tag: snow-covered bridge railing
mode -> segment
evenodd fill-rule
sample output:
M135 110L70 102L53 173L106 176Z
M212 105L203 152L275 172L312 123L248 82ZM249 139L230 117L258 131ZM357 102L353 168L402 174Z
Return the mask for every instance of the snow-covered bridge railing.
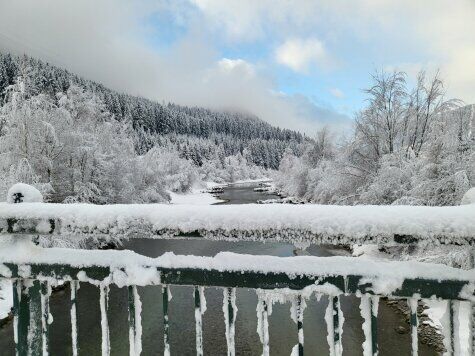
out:
M4 234L2 241L11 240L0 249L0 277L14 281L15 339L19 356L48 354L49 307L48 303L51 286L59 280L68 281L71 287L72 354L77 356L76 299L79 283L92 283L100 288L100 304L102 316L102 354L110 354L109 331L107 321L107 297L109 285L114 284L129 289L129 342L132 356L141 353L140 300L136 286L163 285L163 298L165 354L168 354L168 293L171 285L195 286L196 347L198 356L203 354L201 319L205 287L223 287L225 329L229 355L234 355L234 322L236 318L235 288L255 288L259 297L258 311L259 331L264 355L269 355L268 308L275 300L292 299L297 330L295 353L303 355L303 318L305 299L314 293L329 295L326 321L329 332L329 347L332 355L341 355L343 316L340 307L340 296L352 294L360 297L366 341L363 345L365 355L377 355L377 314L379 297L407 298L411 311L413 355L417 354L417 301L423 299L436 298L446 300L451 323L446 336L448 353L454 353L458 342L455 324L458 301L474 302L475 270L465 271L440 265L411 262L379 262L347 257L291 257L252 256L222 253L215 257L177 256L170 253L154 259L138 255L130 251L98 251L37 247L29 240L28 236L38 236L42 239L68 238L74 239L168 238L200 238L235 241L249 240L346 245L356 243L392 244L425 242L441 244L472 245L475 241L475 205L452 207L367 206L269 205L207 206L133 205L102 206L79 204L67 205L38 203L0 204L0 234Z
M419 300L436 298L448 300L447 306L451 324L446 333L448 354L453 354L459 340L454 325L458 315L457 303L461 301L475 302L475 271L464 271L441 265L413 262L375 261L345 257L313 257L309 256L291 257L258 256L221 253L213 257L183 256L167 253L157 258L149 258L130 251L105 250L81 250L58 248L41 248L28 241L21 240L0 250L0 278L12 279L14 286L15 335L19 355L48 355L49 299L51 288L58 280L71 282L71 315L72 355L78 354L76 306L79 283L92 283L100 288L100 299L103 355L115 354L110 348L107 313L108 293L110 284L128 288L129 330L130 355L139 355L141 351L141 304L137 286L162 285L162 292L165 355L169 354L169 335L168 298L170 286L181 285L194 286L197 355L203 355L202 318L204 299L204 287L223 287L223 306L228 355L234 355L234 337L235 321L237 316L235 288L255 288L259 298L257 312L259 336L263 345L263 355L269 355L268 309L273 302L284 299L293 301L293 315L297 324L295 353L302 356L304 349L303 318L306 299L315 294L326 295L330 298L325 319L329 335L329 347L332 355L341 355L342 346L343 314L340 308L340 296L354 294L361 298L361 312L364 320L363 329L366 340L363 345L364 355L376 355L378 351L377 326L378 304L380 297L406 298L411 309L413 355L417 354L417 328L418 324L417 307Z
M242 240L279 241L295 243L334 244L341 245L378 243L383 244L426 242L440 244L471 245L475 244L475 205L467 205L451 207L391 206L334 206L310 205L230 205L226 206L146 205L112 205L104 206L81 204L50 204L40 203L4 204L0 203L0 233L28 233L38 235L83 238L91 237L109 239L127 237L161 238L198 236L209 239L236 241Z

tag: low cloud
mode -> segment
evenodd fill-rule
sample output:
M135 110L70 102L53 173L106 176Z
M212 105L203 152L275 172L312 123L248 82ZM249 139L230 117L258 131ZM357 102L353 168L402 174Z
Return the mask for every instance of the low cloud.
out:
M274 81L257 66L238 58L221 58L209 43L209 39L198 31L188 31L168 47L157 49L148 40L157 36L149 22L158 11L170 11L171 4L164 0L153 6L147 1L130 2L123 0L87 0L75 1L53 0L38 1L34 0L19 0L15 1L0 1L0 51L8 51L20 54L28 54L67 69L89 79L98 81L116 90L146 97L161 102L173 102L185 105L194 105L220 109L234 109L254 114L274 125L303 131L311 134L320 126L319 119L309 111L303 113L297 103L290 98L277 94ZM191 21L181 9L181 2L174 3L174 15L183 17L180 21Z

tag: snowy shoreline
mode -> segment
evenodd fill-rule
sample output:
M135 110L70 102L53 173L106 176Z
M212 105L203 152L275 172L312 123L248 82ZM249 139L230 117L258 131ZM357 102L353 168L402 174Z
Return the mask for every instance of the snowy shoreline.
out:
M223 203L226 201L216 197L217 194L213 193L213 190L217 190L235 185L253 184L270 182L271 180L269 178L263 177L264 178L245 180L240 180L233 182L227 183L205 182L205 188L194 188L188 193L183 194L179 194L172 192L168 192L171 198L170 203L174 205L211 205Z

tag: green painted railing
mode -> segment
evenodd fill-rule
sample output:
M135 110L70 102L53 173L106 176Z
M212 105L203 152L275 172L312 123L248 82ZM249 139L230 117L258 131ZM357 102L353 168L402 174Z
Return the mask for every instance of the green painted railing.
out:
M364 355L378 355L378 341L377 330L379 298L384 297L407 300L410 313L412 345L412 355L418 355L418 322L417 307L424 299L439 299L447 301L447 311L450 315L448 329L449 341L446 345L448 355L455 355L457 347L464 347L468 350L475 350L473 332L466 346L456 345L456 334L457 302L474 302L475 274L460 272L460 276L455 278L431 274L432 265L428 265L421 275L430 277L416 277L409 275L401 281L400 286L387 292L381 291L374 278L380 271L357 273L312 269L296 273L292 268L287 270L279 257L275 257L276 264L284 266L279 270L252 269L245 265L229 268L217 265L196 265L192 260L187 266L187 260L179 266L169 266L165 263L144 263L121 267L114 263L98 263L102 261L113 261L117 251L95 251L93 262L72 262L61 258L56 249L39 249L42 259L30 260L17 251L11 258L5 252L0 259L0 277L13 281L14 321L16 351L18 356L37 355L48 355L50 314L49 303L52 281L66 281L70 286L72 355L78 356L77 305L79 283L92 283L100 289L100 307L102 319L102 356L112 354L107 318L109 285L114 284L128 289L128 311L130 355L141 355L141 300L136 286L162 285L162 294L165 355L170 355L170 323L168 311L170 290L171 286L192 286L195 309L196 355L204 355L202 325L204 287L214 287L223 288L223 312L228 355L235 355L234 339L237 314L236 301L236 288L256 289L259 297L258 314L263 355L270 355L268 309L272 300L271 293L285 293L293 302L296 325L295 335L296 345L293 352L298 355L304 355L304 335L303 331L304 299L310 294L327 294L328 300L326 323L329 334L333 336L329 346L330 355L341 355L343 315L340 306L340 298L344 295L355 295L361 298L361 312L364 322L363 327L365 339ZM57 218L35 219L30 222L26 219L7 216L0 225L0 233L16 238L24 244L25 236L47 235L53 239L62 231L69 231L68 226ZM367 238L335 235L322 236L319 231L307 230L286 230L284 234L294 237L303 231L310 240L300 242L339 242L346 244L357 242L401 244L416 243L423 238L396 234L386 236L375 234ZM253 232L236 229L225 232L218 229L207 231L198 223L200 236L220 239L221 232L227 240L252 240ZM474 239L468 234L457 236L453 242L442 235L432 236L439 243L472 245ZM278 230L254 231L265 241L283 241ZM146 283L133 280L133 268L148 272L149 278ZM98 227L94 231L84 230L84 235L108 235L113 227L110 222L105 231ZM191 237L192 233L178 229L169 236ZM75 250L65 250L68 254L84 256L93 251ZM153 223L145 229L153 231L153 235L166 235L166 230L154 230ZM354 259L354 267L361 263L358 259ZM447 268L454 277L454 269ZM404 266L404 262L399 262L399 266ZM255 256L256 261L263 257Z
M365 336L369 341L370 350L365 353L375 355L378 351L377 325L378 299L389 295L375 295L376 286L364 275L330 275L308 274L293 276L286 273L274 273L239 271L221 271L213 269L173 268L158 268L151 266L142 266L149 271L154 268L157 278L163 289L163 314L165 355L169 355L169 319L168 310L170 286L195 286L194 299L196 311L196 354L203 355L201 308L203 302L201 287L222 287L224 295L226 327L225 331L228 348L228 355L234 355L234 333L236 314L235 301L237 288L246 288L277 291L286 288L294 291L297 323L296 338L298 355L304 355L303 312L301 301L311 287L318 293L324 293L328 290L340 291L329 295L329 309L332 317L326 320L329 328L333 334L333 344L329 346L332 355L339 355L341 348L341 321L340 296L345 295L357 295L361 297L362 315L366 323ZM127 270L118 270L104 266L76 267L65 264L42 264L20 265L9 263L4 263L0 273L0 278L8 278L14 281L14 308L17 355L48 355L48 331L50 283L52 279L70 281L71 299L72 341L72 354L77 356L77 341L76 302L79 283L94 283L100 288L100 302L102 318L102 355L111 354L107 318L107 295L109 286L118 272L127 274ZM455 331L453 312L456 301L471 299L468 295L464 298L464 290L474 282L469 280L448 280L409 278L404 280L401 287L391 292L390 297L407 299L411 312L413 355L417 355L417 328L418 324L417 305L419 300L437 298L448 300L451 313L451 334ZM136 285L128 285L129 336L131 355L139 355L141 348L141 336L137 333L141 315L137 313L137 305L140 301ZM267 310L267 301L263 299L261 320L263 327L262 348L264 356L269 354L269 344ZM454 334L452 340L452 350L448 350L449 354L453 353ZM109 251L101 251L105 258ZM326 286L321 291L318 286Z

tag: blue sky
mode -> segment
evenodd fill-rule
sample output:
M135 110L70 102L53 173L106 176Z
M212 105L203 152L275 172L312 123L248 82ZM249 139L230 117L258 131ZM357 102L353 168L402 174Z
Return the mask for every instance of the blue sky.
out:
M160 101L250 112L273 124L303 131L311 135L325 124L336 131L345 130L351 125L354 112L365 106L363 88L370 86L370 74L375 70L405 70L410 81L421 68L433 72L439 68L446 84L447 96L460 98L469 103L475 102L475 0L293 0L82 0L46 0L42 3L32 0L0 1L0 49L33 55L119 90Z

